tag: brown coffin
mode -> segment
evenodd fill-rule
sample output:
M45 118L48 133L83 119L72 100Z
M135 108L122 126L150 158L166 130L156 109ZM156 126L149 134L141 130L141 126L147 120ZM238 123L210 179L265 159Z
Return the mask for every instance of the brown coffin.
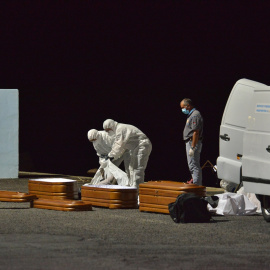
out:
M31 195L26 193L10 191L0 191L0 201L5 202L30 202L38 198L34 195Z
M77 184L76 180L72 180L59 178L60 179L35 179L31 180L31 178L28 182L28 185L29 193L35 195L39 198L50 199L58 200L69 199L75 199L77 196Z
M47 209L51 210L70 211L91 211L92 209L92 205L89 203L77 200L59 200L43 199L41 198L34 201L33 206L34 208Z
M90 202L94 206L106 207L112 209L137 208L137 189L135 188L119 187L121 186L114 185L106 186L86 185L81 187L81 197L82 201Z
M151 212L160 213L169 214L168 205L157 205L142 203L140 203L139 208L140 211L143 212Z
M33 201L38 198L34 195L31 195L27 193L18 192L10 191L0 191L0 201L5 202L30 202L30 207L33 207Z
M34 194L37 198L42 198L46 199L61 200L69 199L71 200L75 199L74 197L74 193L57 193L43 192L33 191L29 191L30 194Z
M200 186L193 184L189 184L180 182L168 181L148 181L150 182L139 184L139 199L140 201L139 210L142 211L165 213L169 214L168 204L174 202L178 195L186 193L193 193L200 197L206 196L206 189L204 186Z

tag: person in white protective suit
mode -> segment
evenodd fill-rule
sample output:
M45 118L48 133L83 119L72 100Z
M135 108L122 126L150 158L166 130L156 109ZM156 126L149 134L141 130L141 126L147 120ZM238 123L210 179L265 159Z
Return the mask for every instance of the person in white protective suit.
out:
M99 162L101 166L102 163L102 159L104 159L108 154L111 150L114 139L113 136L109 136L105 131L99 131L95 129L91 129L90 131L89 129L87 136L89 141L93 143L93 146L99 158Z
M108 158L112 160L116 160L122 157L123 153L128 150L130 155L129 172L130 186L138 188L140 183L144 183L145 172L150 154L152 150L152 146L151 142L147 136L140 130L134 126L117 122L111 119L104 120L103 126L104 130L109 133L115 133L115 139L111 150L108 154Z
M92 129L88 131L87 136L90 142L92 142L97 154L99 157L99 162L100 166L99 170L103 171L104 173L105 159L107 157L109 152L111 151L115 136L104 131L99 131L95 129ZM112 161L118 168L124 159L124 163L127 175L128 175L129 163L129 154L127 151L121 158L113 161ZM112 175L109 175L108 178L101 182L99 183L102 184L110 184L115 183L114 178L113 180Z

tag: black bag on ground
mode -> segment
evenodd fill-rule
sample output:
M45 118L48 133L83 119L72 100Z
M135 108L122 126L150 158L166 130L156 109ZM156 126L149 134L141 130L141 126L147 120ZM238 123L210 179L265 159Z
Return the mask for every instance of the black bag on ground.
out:
M212 214L208 211L207 206L208 202L203 198L201 198L192 193L187 193L183 194L179 194L175 202L169 204L168 207L170 214L170 215L174 222L179 223L196 223L209 222L211 219Z

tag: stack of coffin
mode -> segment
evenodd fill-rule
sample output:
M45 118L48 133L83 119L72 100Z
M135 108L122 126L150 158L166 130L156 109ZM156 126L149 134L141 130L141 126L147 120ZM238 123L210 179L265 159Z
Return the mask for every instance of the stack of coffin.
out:
M137 208L137 203L138 197L137 192L137 188L115 185L92 185L86 184L81 187L81 197L82 201L86 202L90 202L93 206L97 206L110 208L110 209Z
M48 178L44 179L29 179L28 184L29 194L33 194L37 196L37 198L50 199L57 200L72 199L76 199L78 198L78 194L77 181L75 180L60 178Z
M33 207L36 208L56 210L67 211L87 211L92 210L92 206L90 203L86 203L82 201L74 200L78 198L78 194L77 181L68 179L60 178L48 178L46 179L30 179L28 183L29 194L35 195L38 199L33 202Z
M168 205L170 203L175 202L178 195L186 193L193 193L200 197L206 196L206 187L193 184L189 184L181 182L167 181L148 181L150 182L139 184L139 199L140 203L139 208L140 211L154 212L163 213L169 214Z

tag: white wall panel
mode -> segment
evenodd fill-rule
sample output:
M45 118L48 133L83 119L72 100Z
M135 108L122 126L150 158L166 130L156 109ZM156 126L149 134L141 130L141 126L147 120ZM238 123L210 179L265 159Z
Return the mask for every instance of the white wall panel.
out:
M19 169L19 146L18 148L19 142L19 93L17 89L0 89L0 178L17 178Z

